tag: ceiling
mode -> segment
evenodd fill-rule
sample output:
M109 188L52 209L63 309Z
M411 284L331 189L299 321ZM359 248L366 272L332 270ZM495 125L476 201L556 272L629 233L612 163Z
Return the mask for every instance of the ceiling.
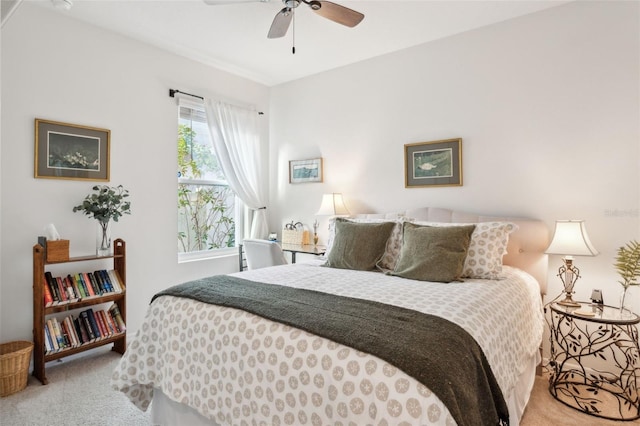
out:
M349 28L323 18L302 3L295 11L295 41L296 53L292 55L293 35L293 23L286 37L271 40L266 37L274 17L283 6L281 0L246 2L224 5L206 5L203 0L74 0L70 11L54 7L51 0L24 0L156 46L175 53L270 86L293 80L405 48L566 3L560 0L544 1L511 0L487 1L482 0L398 1L332 0L337 3L363 13L366 17L357 27Z

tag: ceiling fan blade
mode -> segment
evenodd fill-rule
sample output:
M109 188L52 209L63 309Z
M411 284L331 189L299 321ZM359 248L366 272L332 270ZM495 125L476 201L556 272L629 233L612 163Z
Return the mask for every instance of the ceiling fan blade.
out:
M343 25L350 27L354 27L362 21L365 16L361 13L356 11L332 2L320 0L319 2L321 6L319 9L312 8L316 13L323 17Z
M285 7L279 12L275 16L268 34L268 38L279 38L284 36L287 32L291 22L293 15L292 9Z

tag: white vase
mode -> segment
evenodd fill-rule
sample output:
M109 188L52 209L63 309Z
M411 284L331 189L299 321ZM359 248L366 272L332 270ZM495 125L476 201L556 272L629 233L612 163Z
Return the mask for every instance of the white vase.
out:
M98 221L97 231L96 236L96 256L108 256L113 254L112 248L111 227L111 221L104 222Z

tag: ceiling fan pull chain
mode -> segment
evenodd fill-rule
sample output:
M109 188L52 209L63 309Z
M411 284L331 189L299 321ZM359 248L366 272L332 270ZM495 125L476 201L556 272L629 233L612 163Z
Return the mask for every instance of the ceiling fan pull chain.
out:
M293 20L292 37L293 37L292 42L292 54L295 54L295 23L296 21L295 16L295 12L296 8L293 8L292 11L293 15L292 16Z

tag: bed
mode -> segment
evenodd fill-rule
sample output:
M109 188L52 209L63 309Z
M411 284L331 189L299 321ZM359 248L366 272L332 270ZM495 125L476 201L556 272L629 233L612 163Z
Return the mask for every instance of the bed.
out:
M241 272L221 277L210 277L170 289L155 296L142 325L113 374L112 385L142 410L151 409L152 424L256 424L451 425L478 424L479 419L496 418L495 424L518 425L533 385L543 330L541 296L546 290L548 229L543 222L518 218L475 215L438 208L422 208L382 215L365 215L332 221L326 259ZM200 293L221 287L235 293L210 303L185 292L194 288ZM449 348L441 336L425 337L426 328L436 328L427 332L463 339ZM405 314L438 327L407 326ZM255 290L254 298L237 305L226 303ZM374 270L359 270L377 252ZM443 242L444 251L437 245L423 250L424 240ZM450 268L432 268L435 263L458 265L450 277ZM312 312L299 323L290 318L298 313ZM382 335L390 337L391 347L384 348ZM355 240L359 259L351 259ZM338 326L322 324L327 318ZM448 246L456 234L454 248ZM345 323L357 328L347 331Z

